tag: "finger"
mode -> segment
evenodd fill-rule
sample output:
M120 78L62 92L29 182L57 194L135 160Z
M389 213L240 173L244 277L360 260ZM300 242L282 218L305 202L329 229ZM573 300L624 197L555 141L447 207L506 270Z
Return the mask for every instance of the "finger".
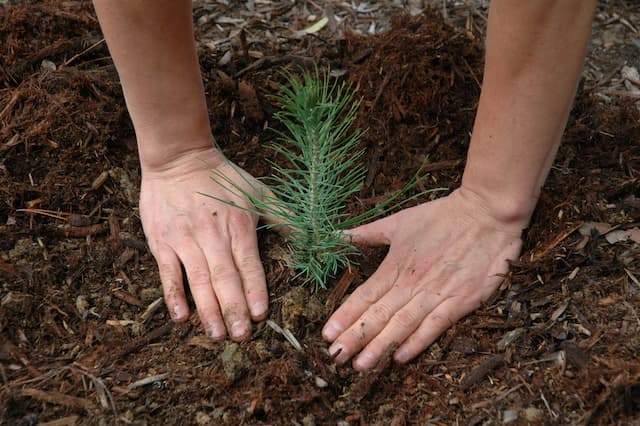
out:
M189 310L185 295L180 262L176 254L169 246L163 245L152 251L159 269L160 280L162 284L165 301L172 319L179 322L186 321L189 317Z
M230 237L215 229L216 224L204 225L198 241L206 257L206 262L209 268L210 283L217 298L227 330L234 341L243 341L251 335L251 323L240 275L233 261Z
M443 333L464 316L476 309L479 305L479 301L475 303L475 299L468 299L464 300L459 297L452 297L445 300L441 303L430 313L426 317L419 326L401 345L396 351L393 358L400 363L406 363L415 357L430 345Z
M246 303L249 307L249 311L253 320L258 321L262 320L266 317L268 310L268 295L264 270L259 254L258 241L254 223L251 217L243 214L236 220L230 222L231 226L229 230L231 237L231 242L233 259L242 281Z
M347 231L348 241L354 244L369 245L375 246L378 245L390 245L391 237L395 228L398 216L398 213L393 215L389 216L364 225L362 225Z
M192 239L182 243L179 248L180 258L185 269L190 290L193 296L200 319L208 336L214 340L223 340L226 336L226 328L220 310L218 300L212 286L207 261L200 247Z
M361 285L350 295L346 301L330 318L323 329L322 333L325 340L332 342L342 334L371 306L380 300L393 285L399 275L398 267L396 262L387 257L376 271L366 282ZM334 350L329 352L335 353L339 348L333 347Z
M375 366L379 359L388 347L394 343L400 344L413 334L432 310L442 302L443 297L436 294L428 293L424 291L420 291L414 295L409 302L405 304L402 308L397 310L383 326L382 329L375 337L358 355L353 361L353 365L356 370L361 371L369 369Z
M373 339L378 340L378 336L396 316L398 311L402 311L403 307L408 303L411 297L411 293L406 291L399 290L399 286L396 284L379 300L375 303L369 306L363 314L343 333L338 337L329 349L330 353L340 353L334 358L337 363L345 362L364 347L368 345ZM367 357L360 357L365 362Z

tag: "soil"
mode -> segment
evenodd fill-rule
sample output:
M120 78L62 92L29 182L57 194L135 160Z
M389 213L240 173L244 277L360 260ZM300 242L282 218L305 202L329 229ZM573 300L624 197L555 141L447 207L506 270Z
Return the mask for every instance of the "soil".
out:
M194 315L187 324L173 325L162 303L156 266L146 246L137 208L140 175L135 140L116 74L89 1L26 1L0 5L0 379L0 423L15 425L54 424L337 424L341 425L468 424L640 424L640 108L637 82L622 77L622 66L640 67L640 6L630 1L601 2L595 22L593 45L564 140L530 227L526 230L524 252L493 299L454 326L414 362L398 367L386 359L371 372L361 373L332 363L320 334L322 324L343 298L376 269L385 249L366 249L358 265L338 276L325 293L297 286L282 257L283 240L275 233L260 232L260 244L272 302L269 321L255 325L254 336L244 344L209 342ZM214 137L231 159L257 176L269 175L267 143L274 139L271 117L277 107L270 100L283 73L316 63L343 75L362 99L357 125L365 128L367 180L349 212L368 208L408 181L428 155L429 185L453 188L459 185L482 76L482 36L486 19L486 2L435 2L439 9L410 16L397 13L421 9L421 3L368 3L212 2L196 2L194 18ZM314 34L299 33L324 15L330 18L326 27ZM290 332L302 347L297 350L277 328Z

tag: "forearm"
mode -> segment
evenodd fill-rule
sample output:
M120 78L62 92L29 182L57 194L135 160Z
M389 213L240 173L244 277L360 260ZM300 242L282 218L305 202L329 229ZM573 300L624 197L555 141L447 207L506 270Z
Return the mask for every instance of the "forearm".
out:
M481 97L462 183L463 187L489 201L488 207L496 217L502 220L527 224L556 153L566 124L585 57L596 0L537 0L533 2L514 2L510 0L493 0L489 14L485 70Z
M205 98L193 35L191 1L184 0L95 0L94 5L113 59L118 70L128 109L135 128L143 170L161 168L182 153L211 147L211 137Z

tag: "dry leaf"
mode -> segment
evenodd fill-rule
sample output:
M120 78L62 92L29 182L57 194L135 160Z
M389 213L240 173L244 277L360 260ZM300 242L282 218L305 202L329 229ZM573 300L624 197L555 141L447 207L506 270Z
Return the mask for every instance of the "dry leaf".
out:
M631 240L637 243L640 243L640 228L635 227L631 229L625 230L617 230L610 232L605 235L605 239L611 244L614 244L618 242L623 241Z
M328 21L329 21L327 17L323 17L315 23L308 27L302 30L296 32L296 35L299 36L309 34L313 34L318 32L327 25Z
M595 222L586 222L578 229L581 235L589 237L592 235L593 230L597 231L599 235L607 233L612 227L609 223Z

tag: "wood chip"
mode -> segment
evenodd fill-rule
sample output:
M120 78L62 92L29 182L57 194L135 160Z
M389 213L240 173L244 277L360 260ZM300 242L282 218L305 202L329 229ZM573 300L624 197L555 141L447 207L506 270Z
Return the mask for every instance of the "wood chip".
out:
M481 364L473 368L470 373L466 376L461 385L463 391L468 389L481 380L492 371L503 363L504 359L504 354L496 354L488 358Z
M79 416L75 415L64 417L51 421L38 423L38 426L74 426L76 425L79 418Z
M20 392L22 395L30 397L39 401L49 403L51 404L64 406L77 409L82 409L89 412L95 411L97 407L90 401L86 399L67 395L59 392L51 391L43 391L33 388L23 388Z

